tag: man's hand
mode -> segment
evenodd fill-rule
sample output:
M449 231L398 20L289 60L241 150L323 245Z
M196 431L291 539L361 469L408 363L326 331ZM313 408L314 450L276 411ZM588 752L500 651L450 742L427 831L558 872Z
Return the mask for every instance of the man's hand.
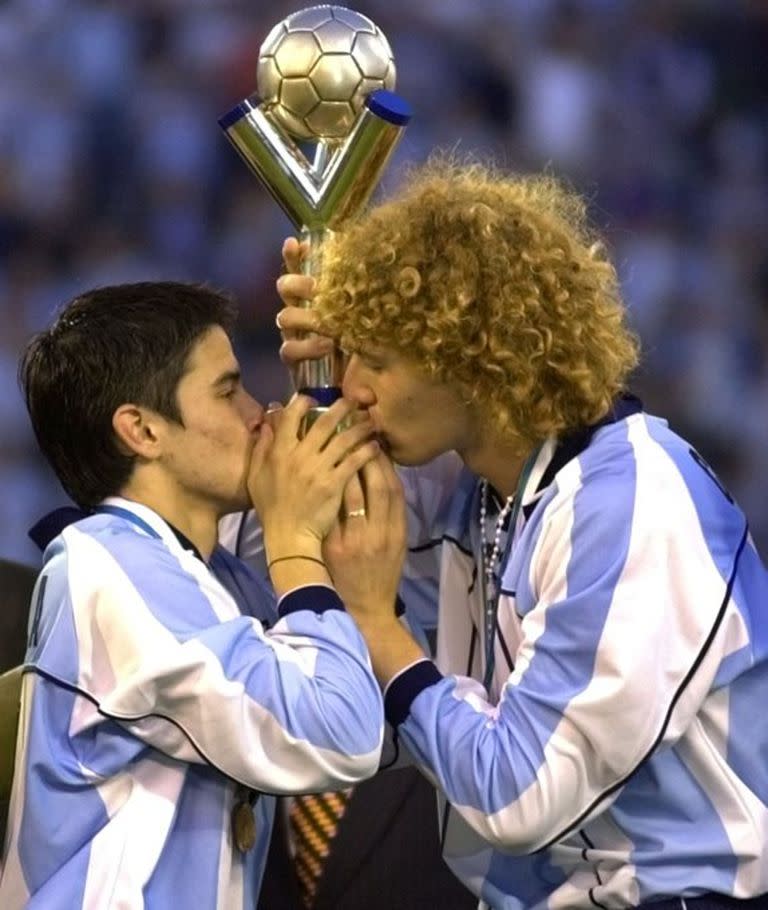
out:
M394 609L406 548L406 528L405 507L402 486L387 456L381 453L365 464L360 473L349 480L345 489L340 517L324 542L323 552L336 588L350 613L360 619L394 617Z
M342 514L323 545L323 553L337 590L366 641L376 676L383 688L403 668L424 657L423 652L395 615L395 602L405 554L407 535L404 497L401 483L388 457L382 453L365 465L358 476L351 478L345 489Z
M320 559L322 541L337 519L345 487L363 466L379 453L378 443L371 439L372 425L365 417L350 423L347 419L354 410L352 403L340 399L318 418L303 438L299 438L300 427L313 402L307 396L296 396L284 409L263 425L252 456L248 480L248 487L253 505L262 523L268 560L299 554Z
M318 327L317 317L307 306L307 302L313 299L315 291L315 281L311 276L299 274L303 248L295 238L288 238L283 244L283 257L287 271L277 281L277 291L284 305L277 315L276 322L281 331L283 341L280 350L280 358L289 369L293 369L298 362L305 360L316 360L334 351L334 344L331 338L316 334Z

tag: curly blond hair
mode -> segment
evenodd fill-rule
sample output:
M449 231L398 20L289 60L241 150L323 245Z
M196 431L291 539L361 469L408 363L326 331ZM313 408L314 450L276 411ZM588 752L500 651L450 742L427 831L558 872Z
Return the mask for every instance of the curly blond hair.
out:
M398 193L326 243L315 305L324 329L350 351L373 346L392 349L415 363L423 374L456 387L466 402L473 404L501 438L527 446L554 434L591 424L604 415L638 361L638 343L627 327L614 267L599 254L599 246L587 227L584 201L550 176L504 176L489 166L438 157L412 172Z

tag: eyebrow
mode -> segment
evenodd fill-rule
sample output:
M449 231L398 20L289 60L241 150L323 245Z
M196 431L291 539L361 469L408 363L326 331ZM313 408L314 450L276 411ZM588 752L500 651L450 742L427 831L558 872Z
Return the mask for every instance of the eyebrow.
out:
M220 375L213 381L212 386L216 388L232 383L238 383L241 379L241 371L238 369L233 369L225 372Z
M367 360L384 362L387 357L387 353L385 350L378 348L359 348L354 352L360 357Z

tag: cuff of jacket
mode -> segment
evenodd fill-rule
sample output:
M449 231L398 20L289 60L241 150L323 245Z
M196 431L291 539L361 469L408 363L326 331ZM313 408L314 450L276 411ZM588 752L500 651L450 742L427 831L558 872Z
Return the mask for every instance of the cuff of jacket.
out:
M409 666L392 679L388 684L384 696L385 719L393 726L397 727L407 718L413 701L420 692L444 678L432 661L425 658Z
M344 610L344 605L334 588L320 584L313 584L299 587L292 590L283 595L277 604L278 612L281 617L300 610L309 610L316 613L321 614L330 609Z

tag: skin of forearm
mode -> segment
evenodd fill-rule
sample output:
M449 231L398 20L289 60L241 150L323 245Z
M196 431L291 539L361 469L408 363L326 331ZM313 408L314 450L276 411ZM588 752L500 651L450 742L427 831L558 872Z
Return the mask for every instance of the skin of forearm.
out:
M265 547L271 582L278 597L300 586L315 584L332 585L331 578L323 559L320 540L307 536L300 537L288 535L265 535Z
M375 616L353 613L355 619L370 653L373 670L382 689L402 670L426 655L394 613L390 616Z

